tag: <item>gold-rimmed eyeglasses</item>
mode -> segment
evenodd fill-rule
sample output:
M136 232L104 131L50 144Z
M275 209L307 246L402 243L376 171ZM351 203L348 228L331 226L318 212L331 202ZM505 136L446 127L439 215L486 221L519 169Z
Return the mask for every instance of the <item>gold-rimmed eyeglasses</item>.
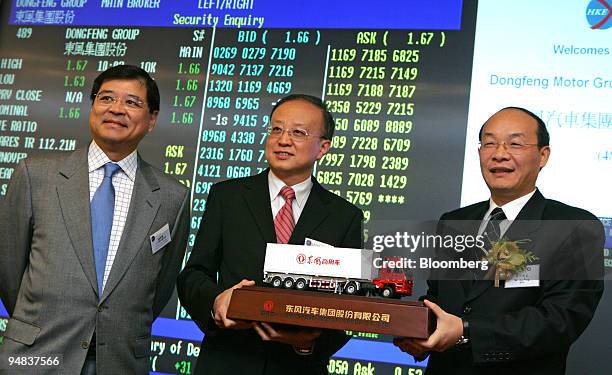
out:
M303 141L312 136L306 129L299 128L285 129L279 126L273 126L268 128L267 133L270 138L280 138L286 132L289 137L293 140L299 142ZM319 138L324 138L326 137L319 136Z
M507 152L514 154L520 153L530 147L539 145L536 143L525 143L517 140L505 141L500 142L492 140L487 140L479 142L479 151L484 152L491 152L497 150L500 145L503 145Z
M108 107L115 104L119 103L123 103L125 107L129 109L136 110L144 109L146 105L144 101L137 97L129 95L123 98L113 94L107 93L99 93L95 95L95 99L94 103L102 107Z

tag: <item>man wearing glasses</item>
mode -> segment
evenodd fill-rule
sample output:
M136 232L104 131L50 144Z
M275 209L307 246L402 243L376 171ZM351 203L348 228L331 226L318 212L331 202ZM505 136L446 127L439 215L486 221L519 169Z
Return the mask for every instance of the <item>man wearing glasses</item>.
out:
M432 277L428 282L429 290L424 300L437 316L437 328L428 340L396 338L394 344L419 359L430 355L426 374L563 374L570 345L577 339L590 322L603 292L602 272L604 239L603 226L591 213L544 197L536 187L536 180L541 169L545 167L550 154L549 135L543 121L530 111L516 107L508 107L501 110L488 119L481 129L479 154L481 171L492 197L488 200L442 215L439 227L442 234L453 233L459 228L483 235L491 241L484 249L474 248L461 252L439 250L438 256L447 259L460 256L481 260L491 249L493 243L508 240L519 248L532 251L537 258L532 260L529 269L516 273L527 277L515 276L495 283L495 265L489 260L491 271L484 275L470 272L454 274L454 280L449 277ZM512 253L500 253L498 259L503 259ZM523 258L514 256L516 266Z
M135 66L121 65L106 70L95 79L91 94L92 103L89 124L93 140L88 147L66 154L29 158L17 167L0 211L0 295L11 316L0 349L0 357L41 357L55 359L40 373L101 374L148 374L152 322L158 316L170 297L184 254L189 227L189 194L185 187L141 159L136 150L143 137L154 128L159 109L159 92L155 81L143 70ZM44 369L30 366L29 371Z
M280 100L272 110L264 154L270 167L259 175L221 182L211 188L202 222L189 260L177 283L180 301L205 333L196 369L197 374L324 374L329 359L349 338L342 332L311 329L288 329L270 324L235 321L227 318L226 314L233 288L262 283L264 258L267 243L304 244L306 237L334 246L357 248L362 247L361 234L362 212L347 201L325 190L312 176L314 164L329 151L334 128L333 118L320 99L306 95L290 95Z

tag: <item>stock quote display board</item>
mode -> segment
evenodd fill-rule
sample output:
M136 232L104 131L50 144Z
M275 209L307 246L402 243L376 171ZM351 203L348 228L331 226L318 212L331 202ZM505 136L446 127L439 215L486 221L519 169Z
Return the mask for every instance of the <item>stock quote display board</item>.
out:
M0 48L0 200L18 161L35 154L69 152L89 144L88 118L92 80L102 71L116 64L135 64L150 72L160 87L161 109L155 130L145 138L139 149L141 156L192 189L192 215L188 254L193 244L211 185L222 180L256 174L267 168L263 153L270 112L277 100L290 93L306 93L324 98L337 123L331 151L316 165L315 176L322 185L364 210L366 237L371 220L432 219L459 204L460 196L477 3L452 0L409 2L398 0L379 3L367 1L321 1L295 2L207 0L177 1L151 0L104 1L78 0L14 0L1 3ZM203 335L174 297L153 327L151 372L192 374ZM391 337L347 331L355 338L329 362L329 373L422 374L426 362L417 363L391 345Z

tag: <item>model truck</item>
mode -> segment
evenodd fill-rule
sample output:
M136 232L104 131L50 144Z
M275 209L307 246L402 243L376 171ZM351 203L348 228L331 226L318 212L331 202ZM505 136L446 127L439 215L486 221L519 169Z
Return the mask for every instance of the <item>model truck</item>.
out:
M268 244L266 252L264 267L264 281L274 287L290 289L305 290L309 289L354 295L359 294L377 294L387 297L398 297L412 294L413 280L404 273L382 268L377 278L373 264L374 257L378 254L371 250L322 246L311 246L276 244Z

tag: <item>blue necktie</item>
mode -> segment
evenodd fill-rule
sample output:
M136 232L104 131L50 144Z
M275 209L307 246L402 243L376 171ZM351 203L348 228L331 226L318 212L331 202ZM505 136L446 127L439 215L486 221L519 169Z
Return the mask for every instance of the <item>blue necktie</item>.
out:
M91 208L92 235L94 256L97 277L98 291L100 298L103 290L103 282L110 237L112 227L114 208L115 191L112 182L112 177L121 167L117 164L109 162L104 165L104 177L102 182L96 191L90 204Z

